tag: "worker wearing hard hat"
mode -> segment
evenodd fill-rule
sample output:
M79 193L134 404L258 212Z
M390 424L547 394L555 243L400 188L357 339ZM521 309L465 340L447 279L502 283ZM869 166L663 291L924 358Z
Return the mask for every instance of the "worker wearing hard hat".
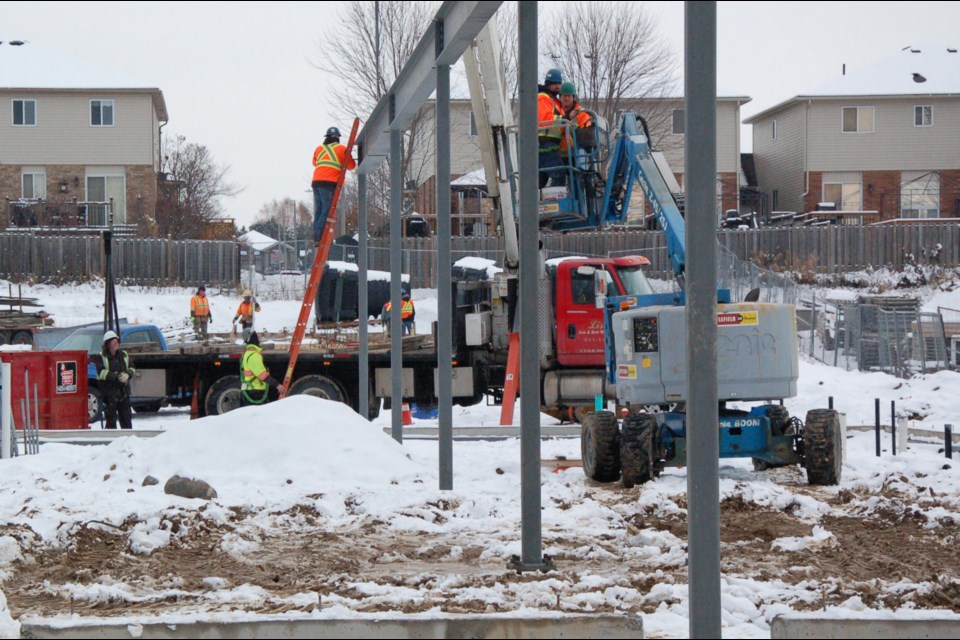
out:
M325 225L329 215L334 193L344 165L349 169L355 169L356 163L352 156L348 155L346 146L340 143L340 130L336 127L331 127L327 130L322 144L316 147L313 156L314 171L311 185L313 190L315 207L313 227L313 240L319 246Z
M259 312L262 309L251 291L248 289L242 293L243 298L232 321L233 325L233 333L236 333L236 324L239 319L241 324L243 341L246 342L253 330L255 312Z
M120 338L114 331L107 331L103 337L103 347L99 358L93 358L97 371L98 385L104 407L105 429L116 429L118 418L122 429L132 429L132 410L130 400L130 381L135 374L135 370L130 364L130 358L126 351L119 348Z

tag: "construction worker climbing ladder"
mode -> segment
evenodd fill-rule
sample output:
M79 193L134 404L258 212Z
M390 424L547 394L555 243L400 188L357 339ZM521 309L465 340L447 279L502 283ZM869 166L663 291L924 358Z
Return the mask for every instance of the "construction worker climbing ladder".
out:
M336 188L344 165L351 170L356 167L356 163L344 144L340 144L340 130L336 127L331 127L327 129L323 143L316 148L313 155L314 172L311 186L314 194L315 212L313 226L313 241L319 245L330 210Z

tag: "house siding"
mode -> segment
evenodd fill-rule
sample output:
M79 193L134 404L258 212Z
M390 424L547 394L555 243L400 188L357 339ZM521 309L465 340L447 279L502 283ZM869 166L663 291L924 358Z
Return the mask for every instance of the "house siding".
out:
M73 165L103 164L120 165L155 165L155 110L152 96L148 94L135 94L104 91L63 92L0 90L0 163L26 165L68 164ZM12 100L21 98L37 100L37 126L21 127L12 125ZM98 127L90 126L90 100L109 99L114 101L114 126Z
M765 117L753 123L753 140L754 158L759 188L770 195L774 190L778 191L778 209L785 211L801 211L806 209L803 199L803 194L806 187L804 172L805 118L805 104L795 104L783 110ZM773 140L771 131L775 119L777 123L777 137ZM811 184L809 194L820 194Z
M902 98L856 98L820 101L812 101L810 105L809 166L811 171L834 171L857 170L862 171L960 169L960 144L944 144L944 140L960 140L960 101L953 99L921 97ZM842 107L871 106L875 108L874 132L870 133L842 133L841 128ZM914 127L914 109L915 105L933 105L933 127Z

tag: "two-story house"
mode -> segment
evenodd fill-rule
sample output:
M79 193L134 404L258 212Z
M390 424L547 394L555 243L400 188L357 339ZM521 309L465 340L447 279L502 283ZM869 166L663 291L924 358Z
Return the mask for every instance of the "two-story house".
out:
M768 195L772 209L811 212L826 203L844 211L865 212L852 218L856 223L903 218L933 218L957 216L960 194L960 55L955 48L941 46L907 47L890 58L862 70L843 75L813 91L793 97L744 120L753 127L754 160L760 188Z
M169 120L162 91L28 43L20 44L0 43L0 213L6 226L63 226L96 227L108 224L111 210L114 224L138 225L146 232L152 225L157 201L161 124Z
M469 212L464 218L474 218L483 211L476 197L482 175L477 126L469 99L451 100L451 174L454 180L452 209L455 235L458 228L456 221L458 213ZM717 162L717 213L737 208L742 174L740 164L740 108L751 98L730 96L717 98L717 146L715 151ZM684 100L680 97L625 101L623 109L633 110L647 119L655 149L663 152L679 185L683 187L685 170ZM434 128L427 125L425 139L419 142L412 161L409 179L419 186L414 208L431 220L435 213L434 153L435 145ZM642 224L647 208L639 188L634 195L628 219ZM425 119L432 124L435 105L431 100L424 107ZM468 175L466 182L471 189L459 189L457 179Z

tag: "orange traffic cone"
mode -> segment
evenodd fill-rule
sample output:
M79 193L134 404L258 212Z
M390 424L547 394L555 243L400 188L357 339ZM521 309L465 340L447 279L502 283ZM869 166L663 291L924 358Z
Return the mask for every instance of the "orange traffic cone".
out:
M404 402L402 405L402 426L411 426L413 423L410 407L408 403Z

